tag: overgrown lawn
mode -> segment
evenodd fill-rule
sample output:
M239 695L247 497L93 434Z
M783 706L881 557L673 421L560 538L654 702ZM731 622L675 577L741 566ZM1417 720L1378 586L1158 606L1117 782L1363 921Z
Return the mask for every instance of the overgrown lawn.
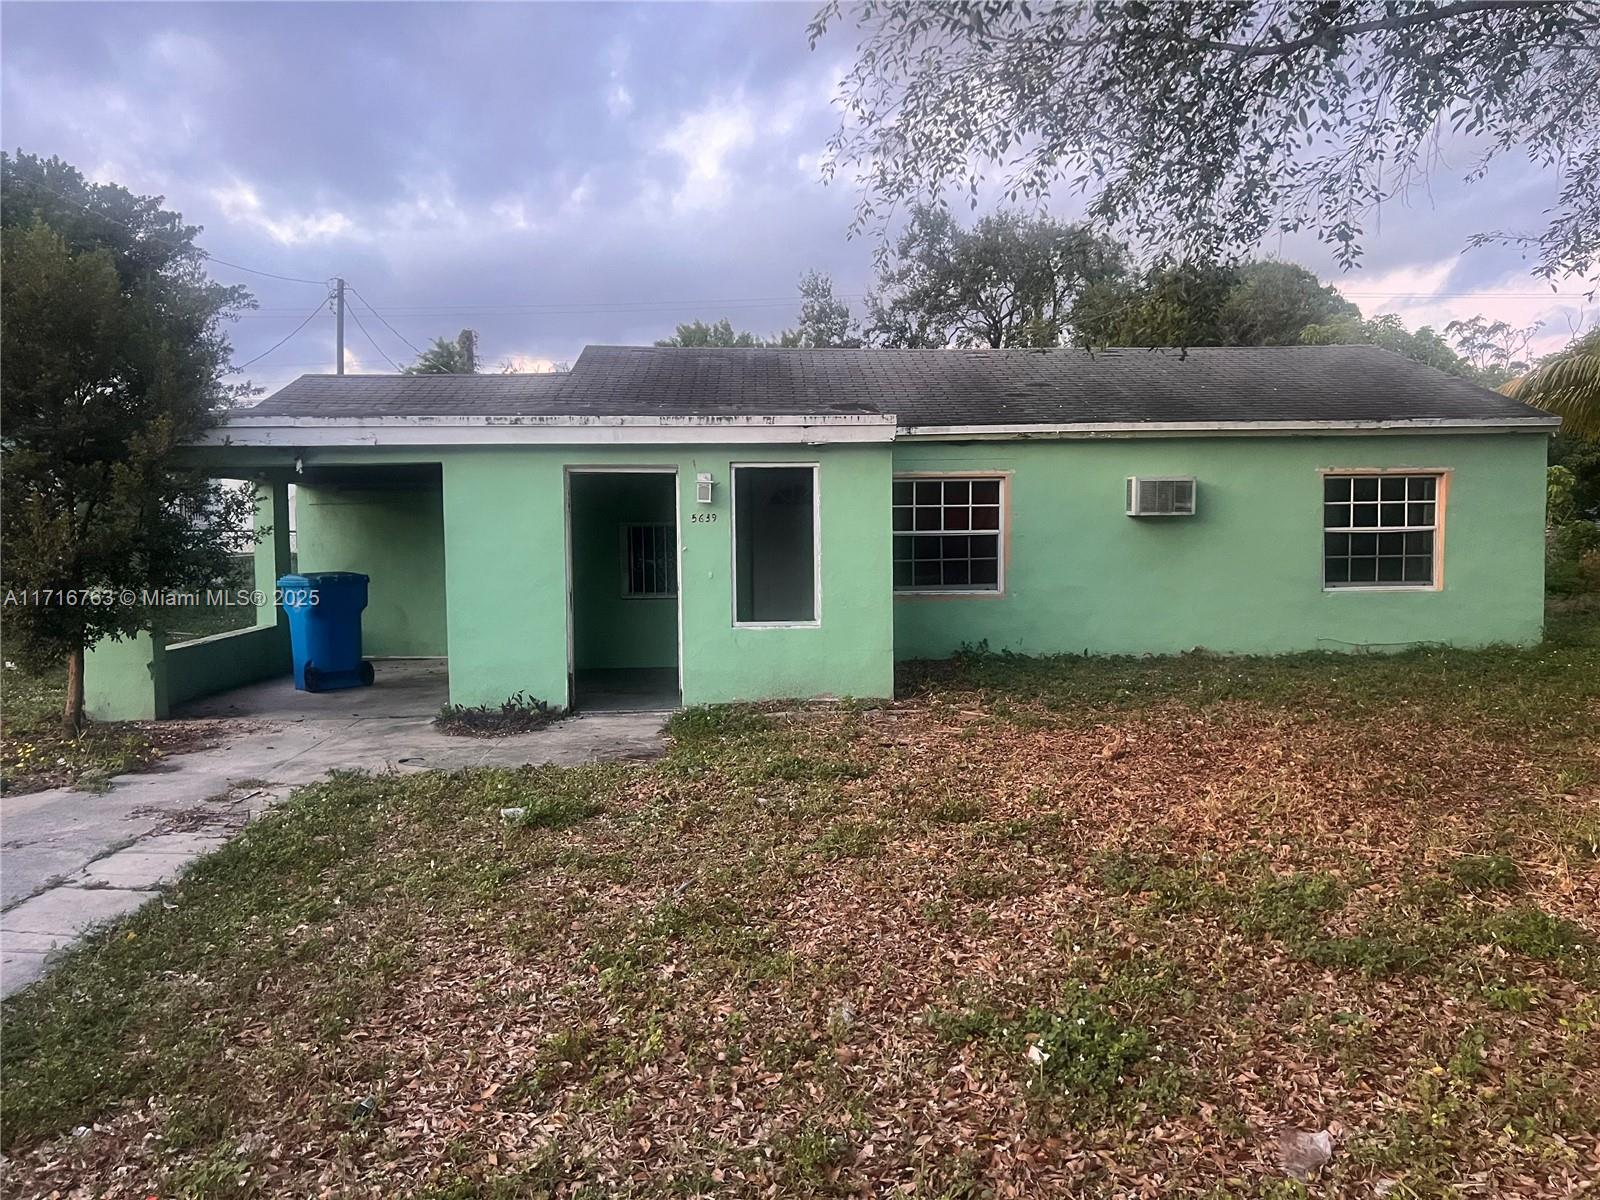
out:
M1283 659L1027 660L980 657L910 668L895 704L702 708L674 718L672 751L659 763L334 779L305 791L196 868L159 904L106 931L5 1009L4 1133L13 1195L685 1196L1569 1196L1600 1167L1600 615L1572 612L1539 649ZM1276 1158L1278 1133L1331 1130L1334 1157L1307 1186L1286 1177Z

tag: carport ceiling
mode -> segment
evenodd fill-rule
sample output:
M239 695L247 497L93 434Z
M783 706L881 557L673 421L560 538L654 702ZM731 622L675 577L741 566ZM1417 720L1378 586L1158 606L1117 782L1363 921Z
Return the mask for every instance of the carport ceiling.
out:
M292 481L311 487L327 487L374 491L390 490L405 491L442 486L442 470L438 463L417 463L362 466L348 465L315 466L309 465Z

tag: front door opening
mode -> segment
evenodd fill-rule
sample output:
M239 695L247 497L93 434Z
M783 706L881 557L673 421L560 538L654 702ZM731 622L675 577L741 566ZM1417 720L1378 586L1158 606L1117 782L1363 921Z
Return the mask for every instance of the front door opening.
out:
M650 710L676 707L680 702L678 634L678 572L675 474L660 472L573 472L570 476L571 617L574 707L588 711Z

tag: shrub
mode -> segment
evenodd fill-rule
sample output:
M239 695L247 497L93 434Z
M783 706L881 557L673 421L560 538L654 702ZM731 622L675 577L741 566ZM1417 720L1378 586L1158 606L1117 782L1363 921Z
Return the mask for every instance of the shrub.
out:
M476 706L444 705L434 723L442 732L453 735L477 737L502 737L536 730L550 723L561 715L562 710L520 691L496 706L482 705Z

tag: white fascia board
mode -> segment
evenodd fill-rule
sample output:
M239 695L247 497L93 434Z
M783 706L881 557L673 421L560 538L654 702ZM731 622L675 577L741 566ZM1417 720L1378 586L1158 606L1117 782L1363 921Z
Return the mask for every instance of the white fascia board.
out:
M1519 418L1467 419L1419 419L1376 421L1344 420L1080 423L1061 425L1035 424L944 426L907 426L897 430L897 440L987 440L1076 439L1205 436L1221 437L1344 434L1487 433L1514 431L1553 432L1561 425L1558 416Z
M660 445L888 443L895 437L895 417L876 414L805 414L763 417L742 416L722 417L416 416L372 418L326 417L253 417L242 414L207 432L194 444L216 446L323 447L354 446Z

